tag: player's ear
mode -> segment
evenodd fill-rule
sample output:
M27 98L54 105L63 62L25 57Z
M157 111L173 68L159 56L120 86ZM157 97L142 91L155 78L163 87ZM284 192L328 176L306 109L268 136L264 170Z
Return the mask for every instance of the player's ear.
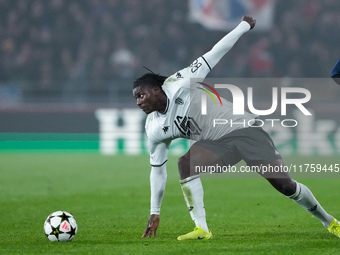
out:
M153 92L156 96L160 94L161 90L158 86L154 86L152 89Z

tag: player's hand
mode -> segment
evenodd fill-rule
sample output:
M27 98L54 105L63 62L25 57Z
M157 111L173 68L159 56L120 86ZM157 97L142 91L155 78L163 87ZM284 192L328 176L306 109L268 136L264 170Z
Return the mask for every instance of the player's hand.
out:
M156 232L159 226L160 218L160 216L155 214L151 214L149 219L148 222L147 226L142 236L142 238L154 236L154 237L156 236Z
M245 22L249 23L250 27L250 30L254 28L256 23L256 20L249 16L243 16L242 21L247 21Z

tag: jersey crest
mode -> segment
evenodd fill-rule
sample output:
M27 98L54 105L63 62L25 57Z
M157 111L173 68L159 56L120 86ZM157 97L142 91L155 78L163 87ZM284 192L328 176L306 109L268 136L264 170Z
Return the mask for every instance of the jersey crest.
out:
M179 97L175 99L175 104L182 105L184 104L184 102L182 98Z

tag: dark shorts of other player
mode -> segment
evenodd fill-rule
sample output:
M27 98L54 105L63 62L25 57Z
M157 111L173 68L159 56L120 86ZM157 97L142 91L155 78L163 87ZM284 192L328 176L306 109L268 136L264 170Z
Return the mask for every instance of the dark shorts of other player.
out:
M233 131L228 134L223 136L217 140L201 140L195 143L195 145L201 146L210 150L221 157L226 166L230 165L231 166L237 164L239 161L244 160L248 166L255 166L267 164L272 161L278 159L282 159L273 142L269 135L261 127L255 126L240 129Z

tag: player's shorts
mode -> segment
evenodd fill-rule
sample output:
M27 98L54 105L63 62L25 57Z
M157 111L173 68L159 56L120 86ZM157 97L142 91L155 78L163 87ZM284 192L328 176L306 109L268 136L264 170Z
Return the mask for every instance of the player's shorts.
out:
M264 131L261 127L247 127L249 128L244 128L233 131L223 136L217 140L201 140L195 143L195 145L199 145L212 151L216 154L219 155L225 164L226 165L234 165L243 159L249 166L265 164L277 159L282 159L273 142L268 133Z

